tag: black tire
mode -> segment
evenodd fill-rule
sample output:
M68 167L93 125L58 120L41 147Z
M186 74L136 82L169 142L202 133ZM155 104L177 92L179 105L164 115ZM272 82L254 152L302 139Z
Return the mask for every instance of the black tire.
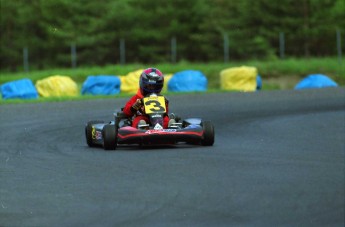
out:
M103 146L104 150L115 150L117 146L117 135L115 125L111 125L109 124L104 126L102 131L103 141Z
M89 121L85 127L85 131L86 141L89 147L95 147L95 144L93 144L92 139L92 126L93 124L97 124L104 123L104 121Z
M214 127L210 121L205 121L201 123L204 131L203 139L201 141L201 145L206 146L212 146L214 143L214 135L215 135L214 131Z

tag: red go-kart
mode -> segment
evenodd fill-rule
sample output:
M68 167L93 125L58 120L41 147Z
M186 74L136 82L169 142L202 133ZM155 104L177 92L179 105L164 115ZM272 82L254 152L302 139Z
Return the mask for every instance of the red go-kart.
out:
M151 94L151 95L142 99L141 101L150 120L149 124L142 125L138 128L131 127L131 118L129 118L122 112L118 112L114 114L115 120L105 124L103 121L89 121L85 128L85 132L87 144L91 147L100 146L107 150L114 150L120 145L128 145L132 144L145 145L161 145L185 143L197 145L210 146L214 145L214 138L215 136L214 127L210 121L204 121L200 118L189 118L182 120L174 114L170 114L169 117L175 120L167 129L163 128L163 118L166 113L166 109L164 97L156 94Z

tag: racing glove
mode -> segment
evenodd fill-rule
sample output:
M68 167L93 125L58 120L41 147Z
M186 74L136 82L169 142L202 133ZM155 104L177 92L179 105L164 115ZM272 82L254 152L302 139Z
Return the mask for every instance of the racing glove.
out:
M137 111L141 108L142 104L141 105L141 101L142 100L138 99L136 101L132 106L133 109Z

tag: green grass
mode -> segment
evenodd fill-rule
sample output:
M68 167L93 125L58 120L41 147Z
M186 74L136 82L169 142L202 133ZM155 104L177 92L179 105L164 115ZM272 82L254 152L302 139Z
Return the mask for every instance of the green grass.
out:
M96 95L98 96L87 95L72 97L40 97L36 99L12 99L4 100L0 98L0 105L3 104L11 104L30 103L50 102L75 101L78 100L104 99L112 98L125 97L130 97L130 94L122 94L118 95Z
M292 59L265 61L252 60L250 61L231 61L228 63L194 63L182 62L175 64L164 63L153 65L136 64L118 65L109 65L102 67L97 66L93 67L82 67L74 69L66 68L50 69L37 71L9 73L11 72L1 72L0 77L0 84L20 79L27 78L31 79L34 84L38 80L54 75L63 75L71 77L81 87L82 84L89 75L125 75L131 72L149 67L157 67L165 74L170 74L185 70L199 70L203 72L208 79L208 89L215 91L219 90L219 74L221 70L232 67L244 66L253 66L258 68L258 71L263 80L263 89L266 90L280 89L279 78L284 78L285 81L289 79L301 79L309 74L321 73L326 75L333 79L341 86L345 86L345 62L339 63L338 58L316 58L302 59L290 58ZM82 96L75 98L40 98L39 101L55 101L75 99L106 98L101 96ZM36 102L27 100L12 101L15 102ZM279 82L266 83L272 79ZM0 99L0 104L6 102ZM5 101L8 103L9 99Z

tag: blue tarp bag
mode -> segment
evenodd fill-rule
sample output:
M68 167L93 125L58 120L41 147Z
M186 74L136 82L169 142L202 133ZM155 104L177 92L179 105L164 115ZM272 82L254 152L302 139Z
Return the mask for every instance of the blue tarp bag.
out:
M87 77L86 81L84 81L82 88L82 94L103 95L110 95L119 94L120 92L120 88L121 82L119 77L112 75L102 75L92 76L92 75Z
M172 76L168 83L168 91L180 92L201 91L206 91L208 82L206 77L202 72L194 70L188 70L184 71L178 72Z
M333 81L333 80L326 76L321 74L312 74L310 75L309 75L299 82L295 87L295 89L299 89L318 88L332 87L336 87L338 86L336 82Z
M10 98L17 99L15 98L22 99L31 99L38 98L38 93L34 85L30 79L22 79L20 80L14 81L3 84L0 89L1 89L2 98L5 99L12 99Z
M256 84L257 82L256 90L261 90L262 88L262 80L260 75L258 74L256 78Z

